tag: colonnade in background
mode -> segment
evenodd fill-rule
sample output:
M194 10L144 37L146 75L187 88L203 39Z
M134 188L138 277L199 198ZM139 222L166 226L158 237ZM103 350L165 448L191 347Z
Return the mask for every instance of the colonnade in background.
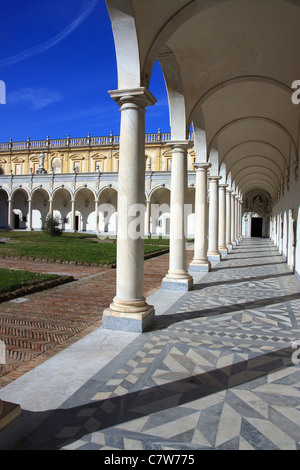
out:
M129 237L128 228L136 216L136 213L130 214L129 208L135 205L144 208L140 226L140 234L170 237L170 249L169 268L162 281L162 290L189 290L193 288L193 273L210 271L212 262L219 261L244 237L252 236L249 230L249 221L258 214L243 213L243 202L239 190L231 183L230 178L215 174L212 162L195 162L194 167L194 181L189 187L187 180L186 158L189 142L185 141L168 142L173 148L171 180L167 185L158 183L146 191L144 166L137 175L128 170L128 158L124 170L122 166L122 151L120 155L120 166L117 183L108 184L97 191L87 185L72 190L62 185L51 190L40 185L29 191L25 185L13 187L10 192L0 187L0 228L41 230L47 214L59 218L63 231L95 233L106 236L116 234L118 225L118 243L122 242L122 247L118 249L117 276L117 293L111 307L104 312L103 319L104 327L115 329L127 329L131 331L144 331L153 321L154 309L149 306L143 297L143 237ZM286 260L290 270L299 272L299 248L296 243L299 238L299 221L300 213L295 214L293 210L288 210L273 216L264 218L264 236L269 237ZM189 237L194 238L194 255L191 263L187 265L186 242ZM141 113L133 107L128 107L133 115ZM136 143L132 152L140 146ZM140 147L138 156L144 151ZM137 161L131 165L138 167Z

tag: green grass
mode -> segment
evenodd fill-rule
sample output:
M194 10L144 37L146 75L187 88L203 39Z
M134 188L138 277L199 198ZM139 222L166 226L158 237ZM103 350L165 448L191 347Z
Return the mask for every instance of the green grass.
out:
M15 256L55 260L68 261L83 263L107 264L116 262L116 240L99 240L94 234L76 234L64 232L60 237L52 237L42 232L27 232L18 231L16 232L0 232L0 237L12 239L10 243L0 243L0 256ZM168 247L169 240L159 239L147 239L145 242L145 254L161 250Z
M11 292L20 288L34 285L49 280L58 278L60 276L54 275L43 274L24 271L18 271L7 269L0 269L0 294L7 292Z

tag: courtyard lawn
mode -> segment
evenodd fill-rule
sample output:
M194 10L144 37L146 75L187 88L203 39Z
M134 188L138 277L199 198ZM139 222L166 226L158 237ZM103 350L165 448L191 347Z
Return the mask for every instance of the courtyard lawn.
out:
M60 276L54 275L43 274L24 271L13 270L7 269L0 269L0 294L13 291L21 288L34 285L50 280L56 279Z
M6 239L7 243L0 243L0 256L8 256L34 258L75 262L91 264L92 263L103 265L104 264L111 264L116 262L116 240L102 239L97 238L94 234L70 233L64 232L61 236L53 237L43 232L27 232L18 231L6 232L4 231L0 233L0 240ZM151 240L147 239L145 242L145 255L162 250L168 247L168 240Z

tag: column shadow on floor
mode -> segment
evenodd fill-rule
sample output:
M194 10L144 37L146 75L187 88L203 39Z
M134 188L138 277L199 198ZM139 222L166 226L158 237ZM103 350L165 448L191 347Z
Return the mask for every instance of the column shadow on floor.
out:
M223 285L240 283L243 282L243 283L247 282L264 280L273 278L277 278L287 276L293 276L293 272L288 272L290 273L273 274L261 276L247 276L247 278L239 278L228 280L215 281L211 282L198 283L193 285L193 290L201 290L208 287Z
M282 259L282 255L278 254L275 255L271 254L267 255L251 256L236 256L230 253L229 252L223 260L228 260L233 261L243 259L252 259L271 258L278 258ZM242 253L238 253L236 254L240 254Z
M250 359L221 368L212 370L182 379L115 397L67 409L58 409L54 411L37 412L35 413L23 411L23 420L25 425L33 419L44 420L30 436L21 444L17 450L58 450L77 441L87 435L108 429L133 420L152 415L177 406L188 404L192 402L249 382L267 380L268 375L286 368L293 366L292 359L293 349L285 348L279 350L256 356ZM149 442L150 436L144 434L144 439ZM64 430L66 436L62 435Z
M274 265L285 264L286 266L286 262L282 261L283 262L272 262L270 263L264 262L264 264L259 263L255 264L240 265L232 266L220 266L211 268L211 270L210 272L218 271L228 269L237 269L244 268L259 267L263 268L265 266ZM229 261L234 261L232 260L226 260ZM226 261L225 259L222 261Z
M261 308L275 304L287 302L300 299L300 292L292 294L261 299L253 301L237 303L235 304L223 305L202 310L186 311L178 313L167 314L156 317L153 330L160 330L165 329L174 324L183 322L187 320L198 319L205 317L213 317L248 309Z

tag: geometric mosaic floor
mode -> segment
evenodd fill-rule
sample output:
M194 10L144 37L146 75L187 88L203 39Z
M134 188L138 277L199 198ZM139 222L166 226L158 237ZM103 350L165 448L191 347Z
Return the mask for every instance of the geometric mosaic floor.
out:
M292 343L300 338L300 284L269 240L251 239L242 242L195 285L193 290L184 294L178 302L162 315L156 317L155 328L141 335L62 405L60 409L53 411L48 417L24 443L21 449L108 450L194 450L211 449L246 450L250 449L273 450L300 450L300 365L296 363L300 356Z

